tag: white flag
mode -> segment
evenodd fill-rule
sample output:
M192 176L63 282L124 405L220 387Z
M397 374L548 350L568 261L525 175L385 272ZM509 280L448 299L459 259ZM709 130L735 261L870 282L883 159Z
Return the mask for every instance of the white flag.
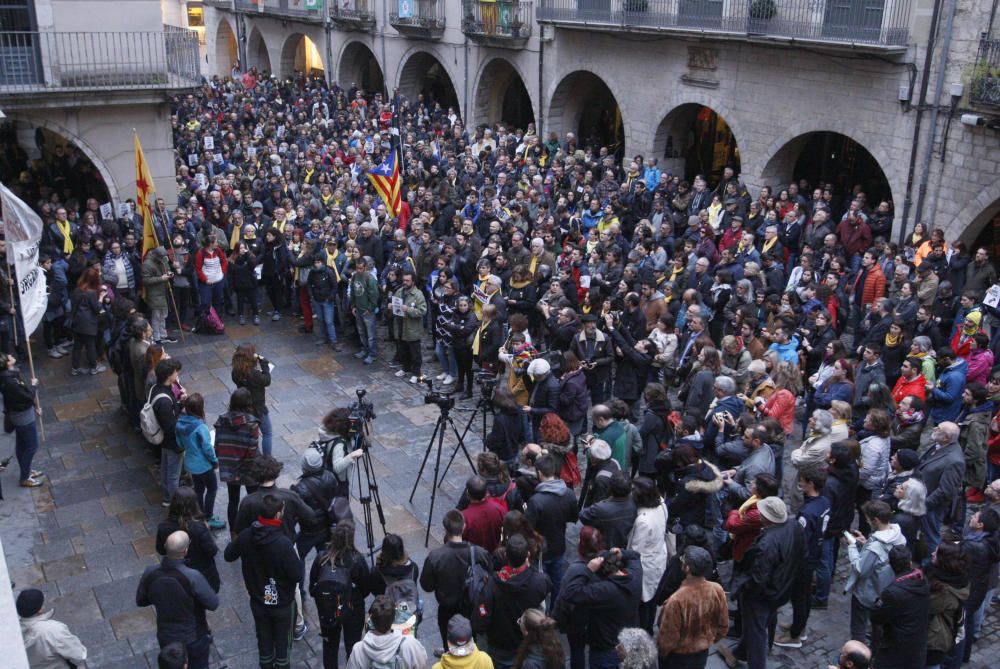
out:
M42 222L39 216L12 192L0 183L0 202L2 200L5 237L8 243L8 260L12 259L16 275L18 292L25 333L29 336L36 330L46 311L47 301L45 274L38 264L39 247L42 230Z
M8 242L12 241L17 242L31 241L38 243L41 237L43 226L41 219L35 212L4 185L0 183L0 201L2 201L5 238Z

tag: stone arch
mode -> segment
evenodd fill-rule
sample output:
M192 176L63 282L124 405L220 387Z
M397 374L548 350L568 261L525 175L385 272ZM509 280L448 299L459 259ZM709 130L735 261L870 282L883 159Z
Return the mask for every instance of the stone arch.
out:
M884 174L895 197L901 197L904 192L904 182L896 164L880 142L864 142L859 140L853 127L848 123L825 117L818 125L816 120L796 124L784 129L764 151L752 158L753 164L744 166L744 171L757 177L760 185L774 183L783 171L790 172L794 165L787 164L796 149L801 150L810 134L829 132L843 135L865 149L874 159Z
M495 56L482 67L474 89L476 91L473 111L475 124L505 122L524 129L528 123L536 120L535 107L520 71L515 64L505 58Z
M239 59L238 45L234 30L226 18L220 17L215 35L215 53L216 73L220 75L228 75Z
M359 41L351 41L344 45L339 58L337 70L337 80L339 85L347 91L354 82L367 93L385 93L385 83L383 70L371 48Z
M743 165L740 149L739 137L745 137L738 129L739 122L734 109L710 96L696 92L686 92L671 101L660 116L660 121L653 135L652 155L659 159L662 168L679 172L686 178L690 179L697 173L705 174L711 184L720 179L723 167L730 164L739 174Z
M454 107L462 118L466 117L454 84L455 79L449 71L443 60L436 55L419 47L415 47L401 60L402 64L398 71L396 86L402 95L414 102L419 94L432 97L441 104L442 108Z
M108 191L109 197L116 205L118 201L124 201L128 196L119 193L119 185L115 180L113 171L96 149L85 141L65 127L48 119L42 119L35 117L23 117L14 112L3 122L18 124L24 124L32 129L43 128L57 135L78 148L90 161L98 171Z
M994 183L982 188L977 195L961 210L960 214L952 219L953 224L945 227L946 239L950 240L957 237L967 244L973 243L979 236L987 224L1000 214L1000 183Z
M284 79L292 77L296 71L304 72L308 75L317 72L325 72L325 68L321 54L315 42L307 35L303 33L292 33L286 38L282 47L280 61L280 77Z
M259 28L255 26L251 31L247 43L247 67L256 67L258 71L262 73L272 73L271 61L267 46Z
M625 155L625 145L628 141L628 125L625 119L625 110L620 101L621 97L615 94L607 83L608 79L592 71L583 69L572 71L559 79L550 97L546 130L555 132L562 140L569 131L577 135L583 132L589 135L591 131L605 129L599 140L615 147L615 154L619 156ZM578 137L580 149L585 145L588 137Z
M855 182L862 184L873 207L879 199L893 200L893 194L902 195L890 171L885 168L893 164L877 143L867 144L858 141L851 131L843 127L834 130L835 123L825 123L819 128L809 128L788 138L784 137L774 142L762 156L767 156L758 174L761 185L786 185L794 179L806 178L814 184L821 181L834 183L840 192L835 195L841 197L849 193Z

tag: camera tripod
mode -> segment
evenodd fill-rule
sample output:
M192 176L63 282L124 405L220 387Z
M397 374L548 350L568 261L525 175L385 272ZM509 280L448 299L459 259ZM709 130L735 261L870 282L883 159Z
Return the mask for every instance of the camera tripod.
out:
M429 537L438 487L443 478L440 472L443 444L446 430L449 426L457 439L457 443L449 461L449 465L460 448L474 473L476 471L471 457L464 443L463 436L459 432L450 414L450 408L439 405L440 413L426 449L425 454L413 486L409 500L412 505L416 490L432 450L436 447L436 455L431 492L431 498L425 535L425 548L429 543Z
M492 393L488 394L484 392L473 409L468 421L459 438L463 442L480 412L482 416L482 433L481 437L483 446L483 450L487 450L485 444L487 433L487 415L493 416L495 421L495 412L492 401ZM446 477L457 453L457 448L449 459L441 476L442 481Z
M361 448L363 452L360 462L360 466L356 466L356 471L358 483L358 500L362 507L362 515L365 528L367 549L370 561L373 566L375 555L381 547L376 548L372 508L373 502L384 537L386 533L386 521L370 452L370 445L368 441L369 423L365 421L363 430L358 432L355 438L355 449ZM362 470L364 470L364 479L362 479Z

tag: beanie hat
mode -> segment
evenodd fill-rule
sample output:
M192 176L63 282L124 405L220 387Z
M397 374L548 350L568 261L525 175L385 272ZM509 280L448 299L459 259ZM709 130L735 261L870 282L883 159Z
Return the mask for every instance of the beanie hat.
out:
M308 448L304 453L302 457L301 466L303 473L310 472L314 472L322 469L323 465L323 455L317 448Z
M777 524L784 523L787 519L787 508L784 501L780 497L771 496L757 502L757 508L762 517L772 523Z
M44 601L44 594L39 589L26 589L19 594L16 600L16 610L20 618L27 618L35 616L41 611Z
M914 469L919 463L919 457L916 451L912 449L905 448L897 451L896 456L900 466L904 471Z
M541 358L537 358L528 365L527 372L531 377L539 377L548 374L551 368L549 363L545 360Z

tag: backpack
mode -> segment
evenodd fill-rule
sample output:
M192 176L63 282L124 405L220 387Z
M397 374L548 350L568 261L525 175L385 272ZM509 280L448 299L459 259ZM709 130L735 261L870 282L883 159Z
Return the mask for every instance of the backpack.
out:
M322 630L341 626L348 616L352 608L352 597L353 587L351 581L350 567L326 563L322 567L319 577L311 592L316 604L318 616Z
M512 479L508 486L500 496L487 496L487 500L498 506L505 514L509 511L507 497L516 485Z
M140 427L143 435L148 442L153 445L158 445L162 443L164 438L164 434L162 429L155 414L154 405L157 400L165 397L172 400L169 395L162 393L152 397L153 388L150 388L149 394L146 402L140 411L139 418Z
M217 335L221 335L225 334L225 327L213 306L202 316L198 331L205 334Z
M470 562L465 575L463 591L467 610L471 610L475 616L484 591L490 576L489 572L477 563L475 552L475 547L470 543L469 548Z
M410 623L411 618L416 617L416 623L422 618L423 602L420 596L415 577L416 564L411 564L412 569L410 575L391 580L379 569L379 573L386 584L385 594L391 597L396 607L396 613L394 625L404 626Z
M349 494L349 486L350 482L342 480L338 474L333 470L333 452L338 443L342 441L339 437L330 440L320 441L318 440L311 442L308 448L318 450L322 455L323 468L332 473L337 481L337 489L333 497L347 497ZM345 443L345 452L348 452L347 448Z

